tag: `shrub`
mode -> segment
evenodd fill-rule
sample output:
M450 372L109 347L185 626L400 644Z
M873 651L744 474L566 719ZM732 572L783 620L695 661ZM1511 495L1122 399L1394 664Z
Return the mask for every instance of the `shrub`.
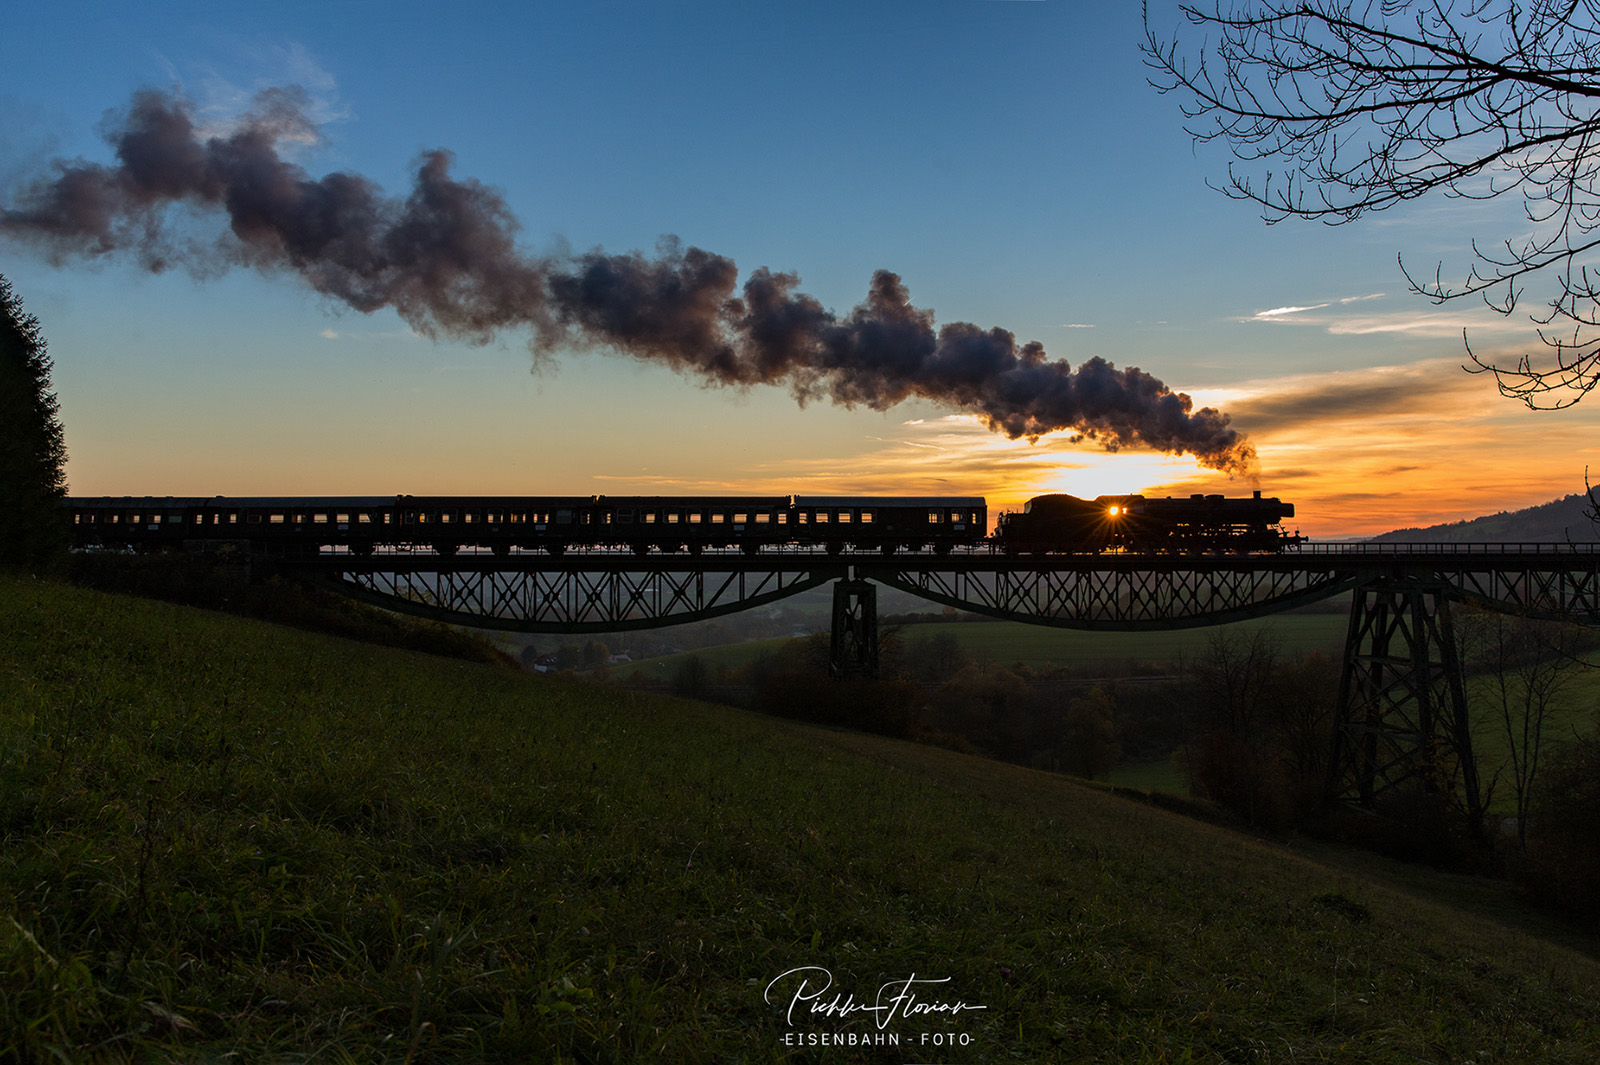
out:
M1529 813L1526 854L1512 873L1531 897L1590 921L1600 920L1600 742L1587 740L1560 752L1547 765L1535 789Z
M838 681L808 673L773 673L763 679L756 691L756 708L762 712L790 719L851 728L901 738L910 738L917 731L921 694L916 686L905 681L856 679Z
M1271 750L1249 744L1233 732L1218 730L1205 735L1189 749L1187 761L1193 789L1197 795L1212 801L1242 818L1251 826L1282 833L1294 822L1297 813L1292 778L1280 756Z

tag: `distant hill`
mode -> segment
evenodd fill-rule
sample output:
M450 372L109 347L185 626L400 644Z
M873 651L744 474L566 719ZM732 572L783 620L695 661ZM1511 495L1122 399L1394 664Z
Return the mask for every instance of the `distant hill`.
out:
M1588 498L1584 493L1575 493L1564 498L1515 512L1504 512L1463 521L1426 527L1395 530L1372 538L1373 542L1444 543L1459 542L1600 542L1600 528L1587 516Z

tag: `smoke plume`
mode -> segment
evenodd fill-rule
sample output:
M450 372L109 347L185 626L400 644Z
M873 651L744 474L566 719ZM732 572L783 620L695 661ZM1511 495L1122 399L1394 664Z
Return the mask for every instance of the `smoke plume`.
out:
M1019 345L1011 332L957 321L935 327L933 312L913 306L901 278L885 269L875 273L865 300L844 316L799 291L796 275L757 268L740 287L737 266L726 257L666 240L653 256L596 252L573 257L536 257L517 248L518 223L497 190L451 173L452 155L439 149L420 156L409 195L394 199L361 175L338 172L315 179L283 154L287 146L317 139L304 94L293 88L264 91L248 114L223 132L203 132L188 101L173 93L144 89L106 127L116 164L56 160L52 172L16 190L0 213L0 236L34 244L57 262L130 253L152 272L181 266L203 277L235 266L293 271L318 292L365 313L389 306L423 335L485 341L505 330L527 329L536 354L567 344L611 348L728 386L783 385L802 403L820 399L883 410L914 396L977 415L1011 439L1063 432L1115 449L1140 444L1234 473L1250 469L1254 451L1224 413L1203 407L1137 368L1119 369L1097 357L1076 368L1050 360L1037 341ZM195 236L200 221L221 214L229 224L222 236Z

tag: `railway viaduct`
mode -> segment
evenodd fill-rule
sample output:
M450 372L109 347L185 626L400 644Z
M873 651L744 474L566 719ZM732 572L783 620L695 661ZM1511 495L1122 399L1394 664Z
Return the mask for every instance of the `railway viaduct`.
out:
M1152 630L1205 626L1258 617L1341 594L1352 596L1338 700L1340 717L1334 763L1347 798L1369 807L1376 795L1410 780L1436 781L1445 769L1475 778L1462 671L1451 622L1451 604L1471 602L1506 612L1600 624L1600 545L1540 544L1308 544L1278 555L1159 555L1009 556L988 548L937 554L853 555L794 548L748 556L733 550L693 556L580 550L566 555L465 553L446 558L425 550L381 552L365 558L333 551L283 564L357 598L393 610L480 628L549 633L613 632L694 621L757 607L832 582L833 586L832 665L836 676L876 672L878 647L876 585L898 589L941 604L1009 620L1082 630Z

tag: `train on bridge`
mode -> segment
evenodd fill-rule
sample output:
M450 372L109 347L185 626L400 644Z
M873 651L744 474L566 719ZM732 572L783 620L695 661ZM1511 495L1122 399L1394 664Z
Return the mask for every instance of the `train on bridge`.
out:
M1021 512L1002 514L991 537L986 499L969 496L560 496L134 497L68 498L76 544L109 549L187 548L232 542L286 557L305 557L331 547L364 557L382 549L420 549L451 557L463 549L483 549L502 556L531 550L559 556L570 549L614 549L695 555L708 550L733 549L752 555L788 547L889 554L991 546L1012 554L1192 551L1277 552L1301 542L1279 526L1295 508L1257 493L1250 499L1230 499L1217 495L1161 499L1128 494L1087 500L1067 495L1036 496Z

